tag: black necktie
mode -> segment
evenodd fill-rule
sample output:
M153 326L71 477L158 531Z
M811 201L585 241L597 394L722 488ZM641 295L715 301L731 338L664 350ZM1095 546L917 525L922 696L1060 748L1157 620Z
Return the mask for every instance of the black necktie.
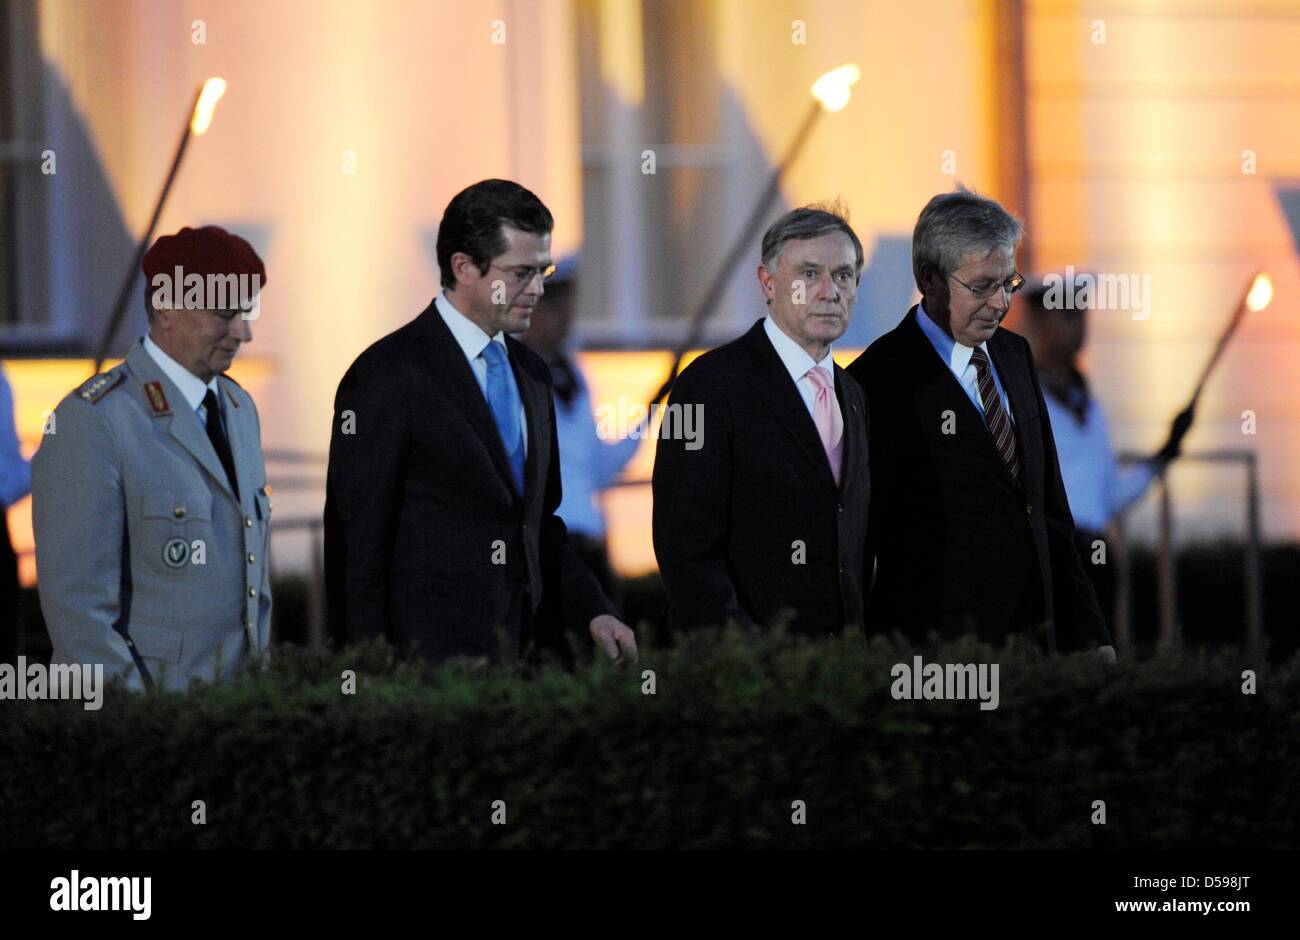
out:
M210 388L206 391L203 403L206 415L206 433L225 470L233 492L238 499L239 493L231 448L223 428L217 398Z
M976 368L978 389L984 407L985 419L996 446L1014 479L1020 481L1020 468L1014 429L996 388L989 366L989 361L982 349L974 348L971 359Z

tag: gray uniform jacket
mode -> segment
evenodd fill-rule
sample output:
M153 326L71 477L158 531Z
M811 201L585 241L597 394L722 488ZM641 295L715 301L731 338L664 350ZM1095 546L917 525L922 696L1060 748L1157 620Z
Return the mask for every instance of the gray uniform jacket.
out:
M267 562L270 510L257 411L249 394L225 375L218 379L239 492L237 499L199 417L138 341L123 362L65 397L46 426L43 441L33 460L33 517L41 608L53 643L53 663L103 663L106 677L122 673L134 689L154 685L183 690L193 678L224 681L268 646L271 602Z

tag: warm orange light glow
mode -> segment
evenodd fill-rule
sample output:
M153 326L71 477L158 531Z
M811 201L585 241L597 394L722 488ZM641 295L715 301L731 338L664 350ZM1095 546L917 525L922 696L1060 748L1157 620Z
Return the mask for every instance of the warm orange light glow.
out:
M621 0L602 0L600 10L600 28L601 40L599 46L601 75L610 88L617 93L625 104L640 106L644 100L644 86L643 27L639 4L626 3Z
M30 458L40 446L51 413L63 397L86 381L92 375L93 361L84 359L12 359L0 362L13 389L15 405L14 421L24 456ZM30 588L36 584L36 567L33 553L34 545L31 523L31 499L25 497L7 509L7 517L11 539L19 560L20 584ZM228 373L259 402L267 397L265 392L276 370L274 362L266 357L244 356L237 360ZM105 371L114 367L121 360L108 360L102 365Z
M195 106L191 122L191 131L196 136L202 136L208 129L211 124L217 103L224 94L226 89L226 82L218 77L208 78L203 86Z
M847 64L823 74L812 86L812 94L826 110L833 113L842 110L850 99L852 86L858 82L861 76L860 68L855 64Z
M1260 312L1270 304L1273 296L1273 288L1272 281L1266 273L1260 272L1255 278L1246 298L1246 306L1252 312Z
M603 505L607 523L608 545L612 566L623 577L640 576L657 570L651 533L652 501L650 481L655 455L655 447L661 415L656 413L642 446L622 473L623 484L603 493ZM671 365L673 355L667 350L643 350L639 351L595 351L579 353L578 359L591 391L593 413L600 415L605 408L614 413L645 403L646 397L659 387ZM862 349L837 347L834 351L835 361L843 367L857 358ZM694 350L683 357L683 369L704 350Z

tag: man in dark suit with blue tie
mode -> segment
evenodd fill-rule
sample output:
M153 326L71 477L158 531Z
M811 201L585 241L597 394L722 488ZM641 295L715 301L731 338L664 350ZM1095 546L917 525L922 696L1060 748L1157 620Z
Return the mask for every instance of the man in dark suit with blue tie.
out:
M485 180L455 195L444 214L436 243L443 291L416 319L364 350L344 376L337 391L329 461L325 518L325 548L331 631L337 641L382 636L434 663L457 657L509 660L529 649L565 649L563 626L576 625L613 659L636 656L635 640L572 547L556 510L562 497L550 372L543 360L507 334L524 331L553 266L550 253L551 213L533 193L510 181Z
M999 326L1024 279L1016 272L1015 254L1023 225L997 203L960 187L931 199L920 215L913 234L913 269L922 299L895 329L880 338L847 369L864 387L871 416L870 465L873 492L869 547L877 568L868 600L868 620L874 629L899 632L920 639L933 631L945 635L972 633L996 643L1015 633L1033 636L1048 650L1095 649L1100 658L1113 660L1114 652L1093 590L1073 542L1074 527L1062 481L1046 406L1027 341Z

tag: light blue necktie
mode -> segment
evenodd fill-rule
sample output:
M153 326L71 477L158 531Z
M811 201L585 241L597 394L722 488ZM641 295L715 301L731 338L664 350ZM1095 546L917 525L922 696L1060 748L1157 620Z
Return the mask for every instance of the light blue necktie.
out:
M486 396L506 453L518 492L522 495L524 491L525 450L519 418L520 394L503 345L491 340L482 352L487 364Z

